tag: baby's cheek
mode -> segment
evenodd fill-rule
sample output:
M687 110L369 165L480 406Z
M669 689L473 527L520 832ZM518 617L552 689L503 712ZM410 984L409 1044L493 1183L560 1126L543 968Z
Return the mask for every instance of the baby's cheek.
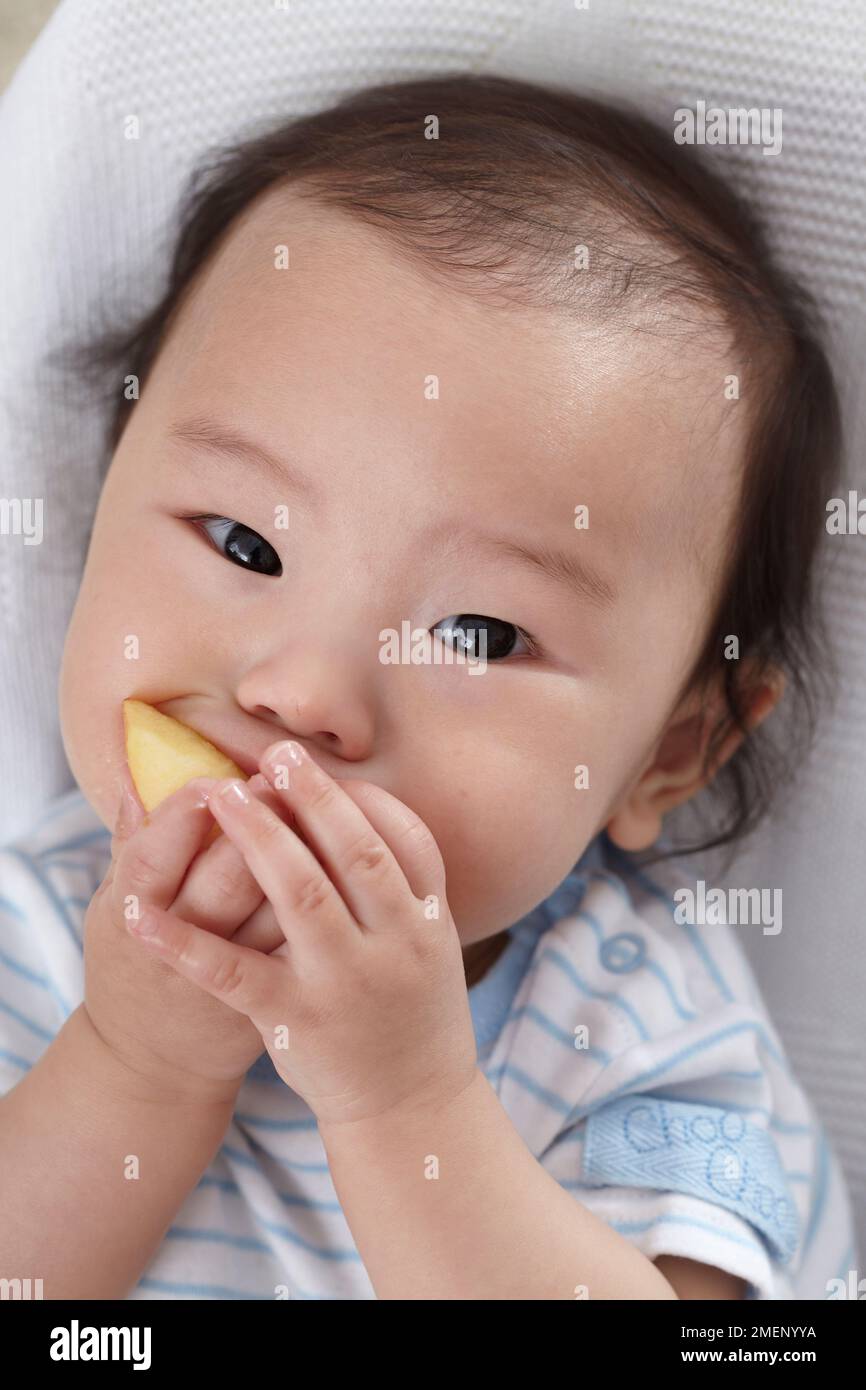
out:
M437 840L446 866L448 901L463 944L478 940L512 925L560 884L592 837L601 806L600 798L588 788L576 789L573 765L515 751L490 750L487 774L480 768L476 777L472 763L461 767L449 790L448 812L437 814ZM426 821L436 833L430 816Z
M66 756L76 782L105 826L114 829L126 762L121 708L123 700L132 694L148 692L163 685L162 667L176 671L180 668L147 621L139 598L137 607L132 602L108 604L96 582L96 570L91 570L80 590L66 638L58 690L61 733Z
M110 689L111 673L105 653L94 643L80 604L67 635L58 693L61 734L67 759L76 781L105 824L115 808L109 809L109 802L119 800L119 788L113 793L114 741L112 734Z

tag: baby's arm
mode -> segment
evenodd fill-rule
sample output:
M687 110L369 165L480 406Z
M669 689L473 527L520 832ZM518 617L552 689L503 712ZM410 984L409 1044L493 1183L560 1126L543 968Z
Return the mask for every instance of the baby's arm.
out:
M379 1299L576 1299L584 1288L590 1299L675 1299L678 1294L656 1266L632 1244L560 1186L529 1151L483 1073L478 1069L470 1085L452 1101L437 1108L418 1107L376 1118L319 1127L336 1191L363 1261ZM438 1161L438 1175L428 1174L432 1157Z
M169 902L212 932L242 936L255 948L267 949L268 923L255 924L262 895L237 852L223 837L201 852L201 843L214 823L199 798L207 779L194 779L163 802L143 823L118 826L109 870L87 909L84 933L85 998L22 1081L0 1100L0 1278L42 1278L45 1298L121 1298L128 1293L153 1258L169 1224L219 1148L246 1072L263 1049L253 1024L184 982L182 990L161 964L145 957L126 929L125 909L131 903Z
M103 1042L80 1005L30 1071L0 1102L0 1278L42 1278L45 1299L118 1299L126 1296L155 1254L172 1219L218 1149L233 1112L234 1097L207 1098L178 1091L172 1095L128 1066ZM138 1160L141 1177L129 1177L133 1157Z

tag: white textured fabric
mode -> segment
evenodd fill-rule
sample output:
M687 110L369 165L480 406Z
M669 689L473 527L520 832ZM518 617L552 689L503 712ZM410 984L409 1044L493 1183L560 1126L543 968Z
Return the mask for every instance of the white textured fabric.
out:
M546 902L512 927L507 947L469 997L480 1065L530 1152L557 1182L647 1255L673 1254L728 1271L746 1280L749 1298L824 1299L846 1296L857 1257L851 1215L838 1163L786 1057L734 934L727 925L679 925L670 893L685 871L672 864L651 883L600 837ZM160 1247L129 1296L135 1298L259 1298L369 1299L376 1297L337 1198L314 1115L301 1097L285 1086L265 1052L247 1073L219 1152L176 1214ZM83 995L82 933L85 909L110 860L109 834L76 789L52 802L30 833L0 851L0 1096L14 1086L42 1054Z
M64 633L76 592L99 488L103 418L84 393L45 362L62 341L86 337L107 313L148 305L161 285L180 183L207 147L263 123L321 106L367 82L454 70L491 71L626 96L666 122L680 106L780 107L784 117L783 152L767 158L756 147L716 147L715 156L760 201L783 259L811 285L832 316L835 360L846 399L851 487L862 486L866 409L858 377L866 348L866 172L862 152L866 94L866 8L857 0L728 0L592 0L585 11L563 0L371 0L348 8L339 0L283 8L252 0L64 0L0 104L0 187L7 211L0 225L0 498L44 499L44 538L38 546L17 535L0 535L0 764L4 772L0 841L22 832L50 799L72 784L59 733L56 686ZM736 866L732 881L783 887L786 931L752 954L763 990L794 1062L821 1108L849 1172L866 1247L866 1104L863 1069L866 944L862 923L866 786L866 546L861 536L828 541L829 609L842 671L842 698L804 774L800 793ZM124 119L139 116L141 139L124 139Z

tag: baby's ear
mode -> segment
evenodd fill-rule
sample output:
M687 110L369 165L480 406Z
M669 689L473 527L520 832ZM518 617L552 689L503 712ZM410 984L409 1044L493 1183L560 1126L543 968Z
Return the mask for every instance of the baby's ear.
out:
M652 755L652 760L622 798L606 827L610 839L623 850L638 851L650 848L661 834L664 815L692 798L709 783L742 743L745 734L735 727L729 730L714 755L709 768L705 769L706 753L712 733L728 711L720 688L712 695L688 695L673 714ZM750 733L772 712L784 692L785 680L783 672L775 670L764 674L749 687L746 702L745 721Z

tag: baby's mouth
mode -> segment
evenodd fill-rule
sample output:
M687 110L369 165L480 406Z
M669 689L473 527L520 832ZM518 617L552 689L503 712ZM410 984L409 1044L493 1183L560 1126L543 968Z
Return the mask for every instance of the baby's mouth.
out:
M250 778L261 774L259 764L263 753L272 745L289 736L288 732L255 720L255 734L252 730L244 748L227 722L221 725L219 719L199 718L195 711L190 718L185 710L191 702L182 696L157 703L148 701L152 709L192 731L230 759ZM315 856L322 862L314 844L305 835L296 816L273 788L269 788L263 799L280 815ZM123 784L135 793L135 787L128 764L124 759L122 771ZM129 699L138 699L132 694Z
M261 748L255 753L234 740L234 736L228 728L220 728L216 720L210 726L196 718L188 718L182 710L183 700L168 700L158 704L153 704L153 708L191 729L205 739L230 758L250 777L259 771L259 761L262 753L279 738L279 734L275 733L261 744ZM177 712L177 706L181 706L181 712Z
M297 822L295 814L267 782L259 768L261 753L278 741L279 735L268 729L269 737L265 738L264 727L260 735L261 747L259 753L252 753L235 742L232 733L226 733L217 727L217 721L209 721L211 727L206 727L201 719L189 720L185 713L174 713L183 701L165 701L157 703L144 702L156 713L165 715L165 723L180 724L211 745L210 753L226 755L249 778L257 777L257 796L292 829L307 848L313 849ZM124 759L121 772L122 784L132 792L142 807L142 796L137 794L128 760ZM202 768L197 776L223 777L229 775L224 771L207 771ZM196 776L195 771L189 769L188 778ZM129 702L134 702L137 696L129 696Z

